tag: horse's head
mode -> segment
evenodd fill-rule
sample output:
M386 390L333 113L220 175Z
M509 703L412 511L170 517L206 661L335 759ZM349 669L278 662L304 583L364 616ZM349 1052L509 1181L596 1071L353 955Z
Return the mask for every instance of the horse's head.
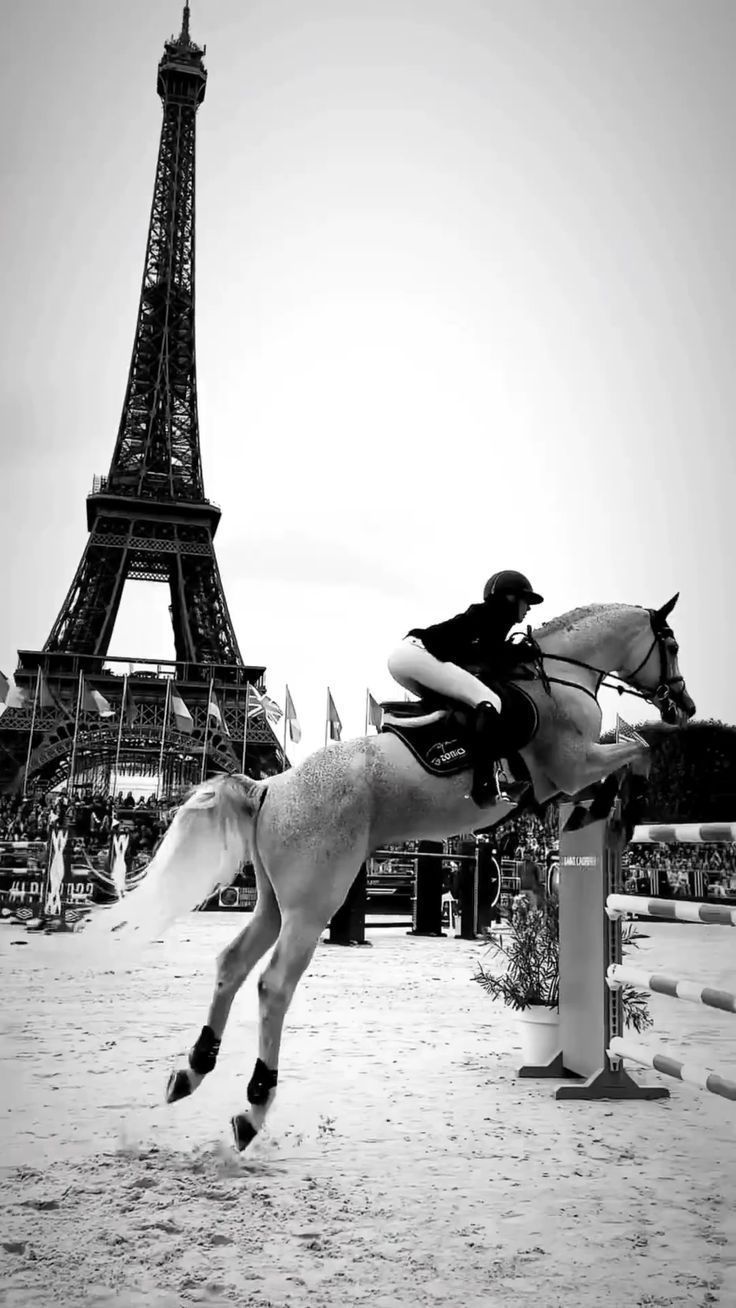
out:
M658 610L645 610L650 620L642 634L642 643L646 651L633 672L622 674L624 680L642 692L647 699L658 708L663 721L670 725L682 725L695 715L696 706L689 694L678 664L678 642L668 620L679 596L679 592Z

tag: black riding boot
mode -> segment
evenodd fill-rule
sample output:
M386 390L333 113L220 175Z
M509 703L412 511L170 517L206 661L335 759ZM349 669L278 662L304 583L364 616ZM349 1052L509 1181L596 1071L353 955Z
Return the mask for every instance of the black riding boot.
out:
M495 762L497 755L500 715L490 702L482 702L477 707L474 728L473 755L474 774L471 790L471 797L478 806L483 807L498 802L502 795L499 785Z

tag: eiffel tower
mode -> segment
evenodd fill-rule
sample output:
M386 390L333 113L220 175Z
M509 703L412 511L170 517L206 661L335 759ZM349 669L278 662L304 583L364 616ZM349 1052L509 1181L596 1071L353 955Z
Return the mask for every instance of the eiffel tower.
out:
M75 721L79 721L74 775L106 790L117 756L124 773L157 776L163 793L172 794L207 772L241 770L248 683L263 691L265 667L243 662L225 597L213 543L221 512L204 494L199 441L194 330L194 269L195 119L206 90L205 51L189 37L190 7L185 3L180 35L167 41L158 67L157 90L163 104L163 117L136 332L119 430L108 474L94 478L87 504L88 541L74 579L42 651L20 650L15 680L26 696L22 708L7 708L0 720L0 790L18 790L25 783L45 790L69 781ZM175 652L174 661L109 658L108 651L125 583L133 579L168 583ZM284 770L285 757L262 711L248 720L245 770L256 777ZM192 732L180 732L169 718L167 682L173 680L193 718ZM80 686L100 692L109 702L115 717L102 719ZM228 731L207 719L211 685ZM136 716L123 701L124 674Z

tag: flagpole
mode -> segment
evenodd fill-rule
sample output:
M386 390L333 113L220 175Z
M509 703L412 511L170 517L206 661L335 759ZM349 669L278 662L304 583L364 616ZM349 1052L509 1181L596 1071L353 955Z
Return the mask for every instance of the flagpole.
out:
M74 778L78 728L81 704L83 679L83 671L80 669L74 733L69 776L67 786L67 795L71 796L71 788Z
M124 682L120 713L120 717L115 762L115 780L113 786L111 798L114 799L116 794L120 751L123 722L125 714L127 697L127 689L128 673L124 674Z
M246 751L247 745L249 702L250 683L246 681L245 714L243 730L243 742L241 766L241 773L245 774Z
M40 665L37 671L37 678L33 702L32 717L26 763L24 774L23 789L22 798L26 798L28 772L32 750L33 735L35 727L35 723L37 704L39 694L41 670Z
M212 693L214 682L214 677L212 677L209 686L205 726L200 783L205 780L207 749L209 730L209 724L211 701Z
M368 735L369 713L369 692L366 688L365 709L365 720L364 735Z
M163 758L166 732L170 702L171 686L171 678L167 683L163 724L159 762L159 779L161 784L163 781ZM157 787L157 799L162 798L158 793Z
M283 749L284 758L286 759L286 746L288 721L287 708L289 692L288 688L288 684L285 683L284 712L284 726Z
M326 749L328 741L329 710L329 700L330 696L329 685L327 688L326 714L325 725L325 739L324 743Z

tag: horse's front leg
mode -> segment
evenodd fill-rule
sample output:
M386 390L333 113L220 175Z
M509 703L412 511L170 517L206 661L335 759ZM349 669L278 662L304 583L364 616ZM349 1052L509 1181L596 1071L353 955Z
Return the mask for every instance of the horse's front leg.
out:
M651 769L651 755L648 745L640 742L621 742L613 745L590 744L586 753L584 770L578 768L576 776L582 779L582 785L574 790L569 788L570 777L565 778L569 784L563 787L564 792L578 801L591 798L589 809L578 803L566 823L565 830L576 830L609 816L625 775L629 777L627 804L632 822L638 809L638 801L642 800L646 789L645 780Z
M575 796L593 784L628 766L637 776L647 777L651 769L651 751L646 743L625 741L613 744L603 744L591 742L578 751L557 770L556 779L562 792L570 796Z
M276 941L281 925L281 915L270 885L262 884L259 877L258 902L252 918L246 926L217 958L215 986L206 1022L188 1056L188 1066L173 1071L169 1077L166 1090L166 1101L172 1103L191 1094L215 1067L222 1037L234 998L251 970Z

